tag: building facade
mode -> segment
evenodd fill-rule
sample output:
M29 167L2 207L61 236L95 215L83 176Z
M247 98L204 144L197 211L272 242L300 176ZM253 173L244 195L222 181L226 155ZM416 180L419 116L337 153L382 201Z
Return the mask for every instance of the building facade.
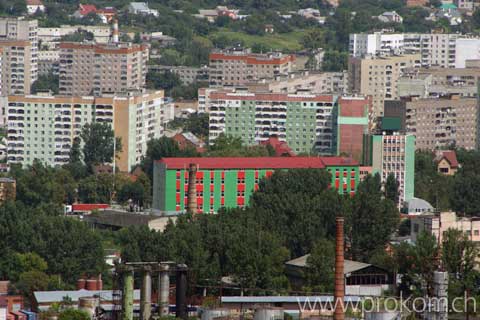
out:
M241 138L243 143L247 145L254 145L267 140L272 136L277 136L281 141L285 141L295 153L310 153L315 151L321 154L326 154L330 155L335 153L334 142L334 110L337 105L337 97L330 95L302 94L270 93L260 93L238 90L229 91L222 90L210 92L208 100L209 120L209 140L212 144L221 133Z
M2 54L1 65L1 95L5 96L13 94L29 94L30 92L33 77L32 73L37 71L32 69L31 58L32 60L33 49L30 41L16 40L0 40L0 49Z
M119 93L134 89L139 90L143 88L145 84L147 68L146 64L148 59L148 50L147 46L128 43L94 44L75 43L60 43L59 86L59 94L73 96L92 95L97 96L106 93Z
M122 150L116 163L121 171L129 171L135 164L139 163L146 150L148 140L162 136L165 123L170 120L165 117L165 108L163 91L154 92L138 92L121 95L97 97L91 96L76 97L43 95L8 96L7 121L8 128L7 139L8 143L7 160L9 164L18 163L24 165L32 164L35 158L49 165L62 165L68 162L70 149L74 138L79 136L84 125L93 122L101 122L110 124L113 128L116 137L122 138Z
M234 86L243 85L248 82L255 81L265 78L273 78L278 75L284 75L293 71L295 56L291 55L285 55L280 53L260 54L254 54L247 50L226 50L224 51L211 53L209 57L209 81L211 86L222 86L227 85Z
M30 83L36 81L38 76L37 72L38 36L38 20L27 20L22 17L4 17L0 19L0 40L13 41L26 41L30 42L31 53L29 59L30 79Z
M449 96L439 99L414 99L406 102L406 132L416 136L416 149L430 150L443 149L452 147L463 148L470 150L474 150L478 147L479 139L479 106L476 98L462 98L458 96Z
M354 194L359 182L359 170L358 163L350 159L337 157L266 157L262 158L164 158L155 162L154 167L153 200L153 209L161 211L183 211L187 209L188 177L190 164L197 164L196 185L197 211L205 213L216 213L221 207L231 208L248 206L251 194L257 189L260 180L271 176L275 170L281 170L299 168L314 168L327 170L331 175L331 185L335 187L340 194Z
M364 164L370 164L372 167L372 174L380 173L381 182L386 182L387 178L390 174L394 175L399 184L399 201L398 206L402 207L404 203L410 200L414 197L415 157L415 136L411 135L392 134L390 135L384 134L382 135L375 135L365 136L366 140L364 144Z
M108 43L111 38L112 32L110 26L102 26L68 25L63 25L59 27L42 27L38 28L38 38L41 42L43 46L47 46L50 48L55 48L60 42L63 37L73 34L79 31L85 31L93 34L95 43Z
M375 117L383 116L384 106L384 101L389 100L396 100L398 96L397 82L407 69L418 67L420 64L420 55L414 54L412 55L406 55L382 57L376 57L370 56L363 58L356 58L354 57L349 59L349 86L352 93L368 96L372 96L373 106L373 112Z
M351 157L357 161L362 161L363 143L363 136L369 133L372 113L372 104L371 97L341 97L338 102L336 129L336 154L339 155Z

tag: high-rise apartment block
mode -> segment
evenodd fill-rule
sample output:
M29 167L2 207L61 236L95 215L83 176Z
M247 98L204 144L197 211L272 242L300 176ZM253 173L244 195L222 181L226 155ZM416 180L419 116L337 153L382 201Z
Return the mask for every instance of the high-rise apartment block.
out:
M367 96L372 96L373 102L373 112L375 117L383 116L384 101L389 100L394 100L398 99L397 80L403 75L405 71L411 68L418 67L420 63L420 55L416 54L410 55L397 55L381 57L369 56L362 58L357 58L353 57L349 59L349 86L352 93L361 94Z
M259 93L239 90L233 91L220 90L209 93L209 107L210 112L209 129L209 138L212 143L221 133L238 137L247 145L254 145L266 140L272 136L276 136L282 141L286 141L295 153L316 151L322 154L332 154L334 150L333 140L334 128L333 112L337 102L337 97L330 95L302 94L270 93Z
M430 98L443 96L458 95L465 97L474 97L478 96L478 90L480 75L480 67L470 67L468 68L439 68L417 69L406 72L398 81L397 88L399 97L408 97L413 96L421 98Z
M237 50L232 49L211 53L209 57L209 65L210 69L209 80L211 86L238 85L243 85L249 82L256 81L265 78L273 78L278 75L284 75L290 73L293 69L295 60L295 56L291 55L287 55L280 53L258 54L254 54L247 50Z
M20 40L6 40L0 41L1 61L1 87L0 92L2 96L18 94L29 94L32 82L32 63L31 65L32 49L31 42Z
M29 63L28 61L30 72L30 78L29 82L32 83L37 79L38 45L38 20L27 20L22 17L5 17L0 19L0 41L6 40L7 41L26 41L30 42L31 53Z
M405 108L406 112L406 118L405 122L406 132L416 136L416 149L432 150L449 148L454 147L472 150L478 148L479 140L479 107L477 98L465 98L455 95L439 98L423 99L413 98L406 102Z
M480 38L455 34L429 33L430 34L408 33L386 33L379 32L370 34L351 34L349 46L350 54L355 57L362 57L370 55L379 55L381 56L395 54L413 54L417 53L421 55L421 66L428 67L436 66L444 68L464 68L468 60L476 60L480 59Z
M127 43L93 44L81 43L60 43L60 54L59 75L60 79L59 88L59 94L73 96L92 95L97 96L107 93L119 93L128 91L134 89L139 90L144 87L147 70L148 50L147 46Z
M372 167L372 174L380 173L381 181L385 183L389 175L393 174L399 184L399 207L403 206L404 202L411 200L414 196L415 160L415 136L411 135L393 134L382 134L378 135L369 135L365 136L364 150L364 164L370 164Z
M171 113L164 110L171 105L164 104L163 90L153 92L133 92L115 95L107 95L98 97L90 96L62 96L40 95L8 96L7 118L8 124L8 152L7 161L10 163L31 164L36 158L49 165L62 165L68 162L70 149L74 138L79 136L84 125L93 122L101 122L111 124L116 137L120 137L122 142L122 151L116 165L123 171L129 171L135 164L139 163L146 150L148 140L162 136L165 123L170 120L165 115Z

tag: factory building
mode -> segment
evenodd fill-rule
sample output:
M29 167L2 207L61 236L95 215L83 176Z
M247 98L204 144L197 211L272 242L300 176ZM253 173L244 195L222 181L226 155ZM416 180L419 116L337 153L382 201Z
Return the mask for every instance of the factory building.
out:
M326 169L332 176L331 185L337 189L340 194L354 194L359 182L359 166L357 162L349 158L333 157L260 157L258 158L165 158L156 162L154 166L153 208L162 212L183 211L187 209L188 181L190 163L197 166L195 190L196 191L197 212L210 213L216 212L222 207L231 208L248 206L251 194L258 189L259 182L262 178L271 176L275 170L302 168Z

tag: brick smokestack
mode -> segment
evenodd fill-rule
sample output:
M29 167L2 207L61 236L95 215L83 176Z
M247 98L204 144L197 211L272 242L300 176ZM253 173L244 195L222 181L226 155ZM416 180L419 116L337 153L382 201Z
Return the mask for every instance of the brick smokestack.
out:
M344 320L345 316L344 309L345 283L344 282L344 217L336 217L336 239L335 262L335 280L334 303L335 308L334 313L334 320Z
M192 163L189 165L188 182L188 204L187 209L188 207L188 212L192 214L196 214L197 212L197 206L196 185L196 176L197 168L196 164Z

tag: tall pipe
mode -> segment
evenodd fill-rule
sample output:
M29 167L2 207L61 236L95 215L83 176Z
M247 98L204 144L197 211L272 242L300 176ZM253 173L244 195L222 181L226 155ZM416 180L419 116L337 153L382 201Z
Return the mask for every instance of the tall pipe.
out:
M335 280L334 303L334 320L344 320L345 316L344 311L344 298L345 294L344 271L344 217L336 217L336 239L335 262Z
M176 278L176 318L181 318L179 319L187 320L188 316L187 309L187 303L186 299L187 291L187 266L184 264L177 265Z
M133 302L134 286L134 282L133 269L130 267L126 267L123 272L123 281L122 304L122 320L133 320Z
M159 291L158 294L159 316L168 316L169 312L169 289L170 285L169 270L169 265L160 265L159 281L158 288Z
M192 163L189 165L188 186L188 204L187 209L188 207L188 213L195 214L197 213L197 207L196 186L196 176L197 168L196 164Z
M151 314L151 303L152 289L152 285L151 268L147 265L143 270L143 276L141 289L140 316L140 320L150 320Z
M118 20L116 19L113 20L112 41L114 43L118 43L119 41L119 33Z

